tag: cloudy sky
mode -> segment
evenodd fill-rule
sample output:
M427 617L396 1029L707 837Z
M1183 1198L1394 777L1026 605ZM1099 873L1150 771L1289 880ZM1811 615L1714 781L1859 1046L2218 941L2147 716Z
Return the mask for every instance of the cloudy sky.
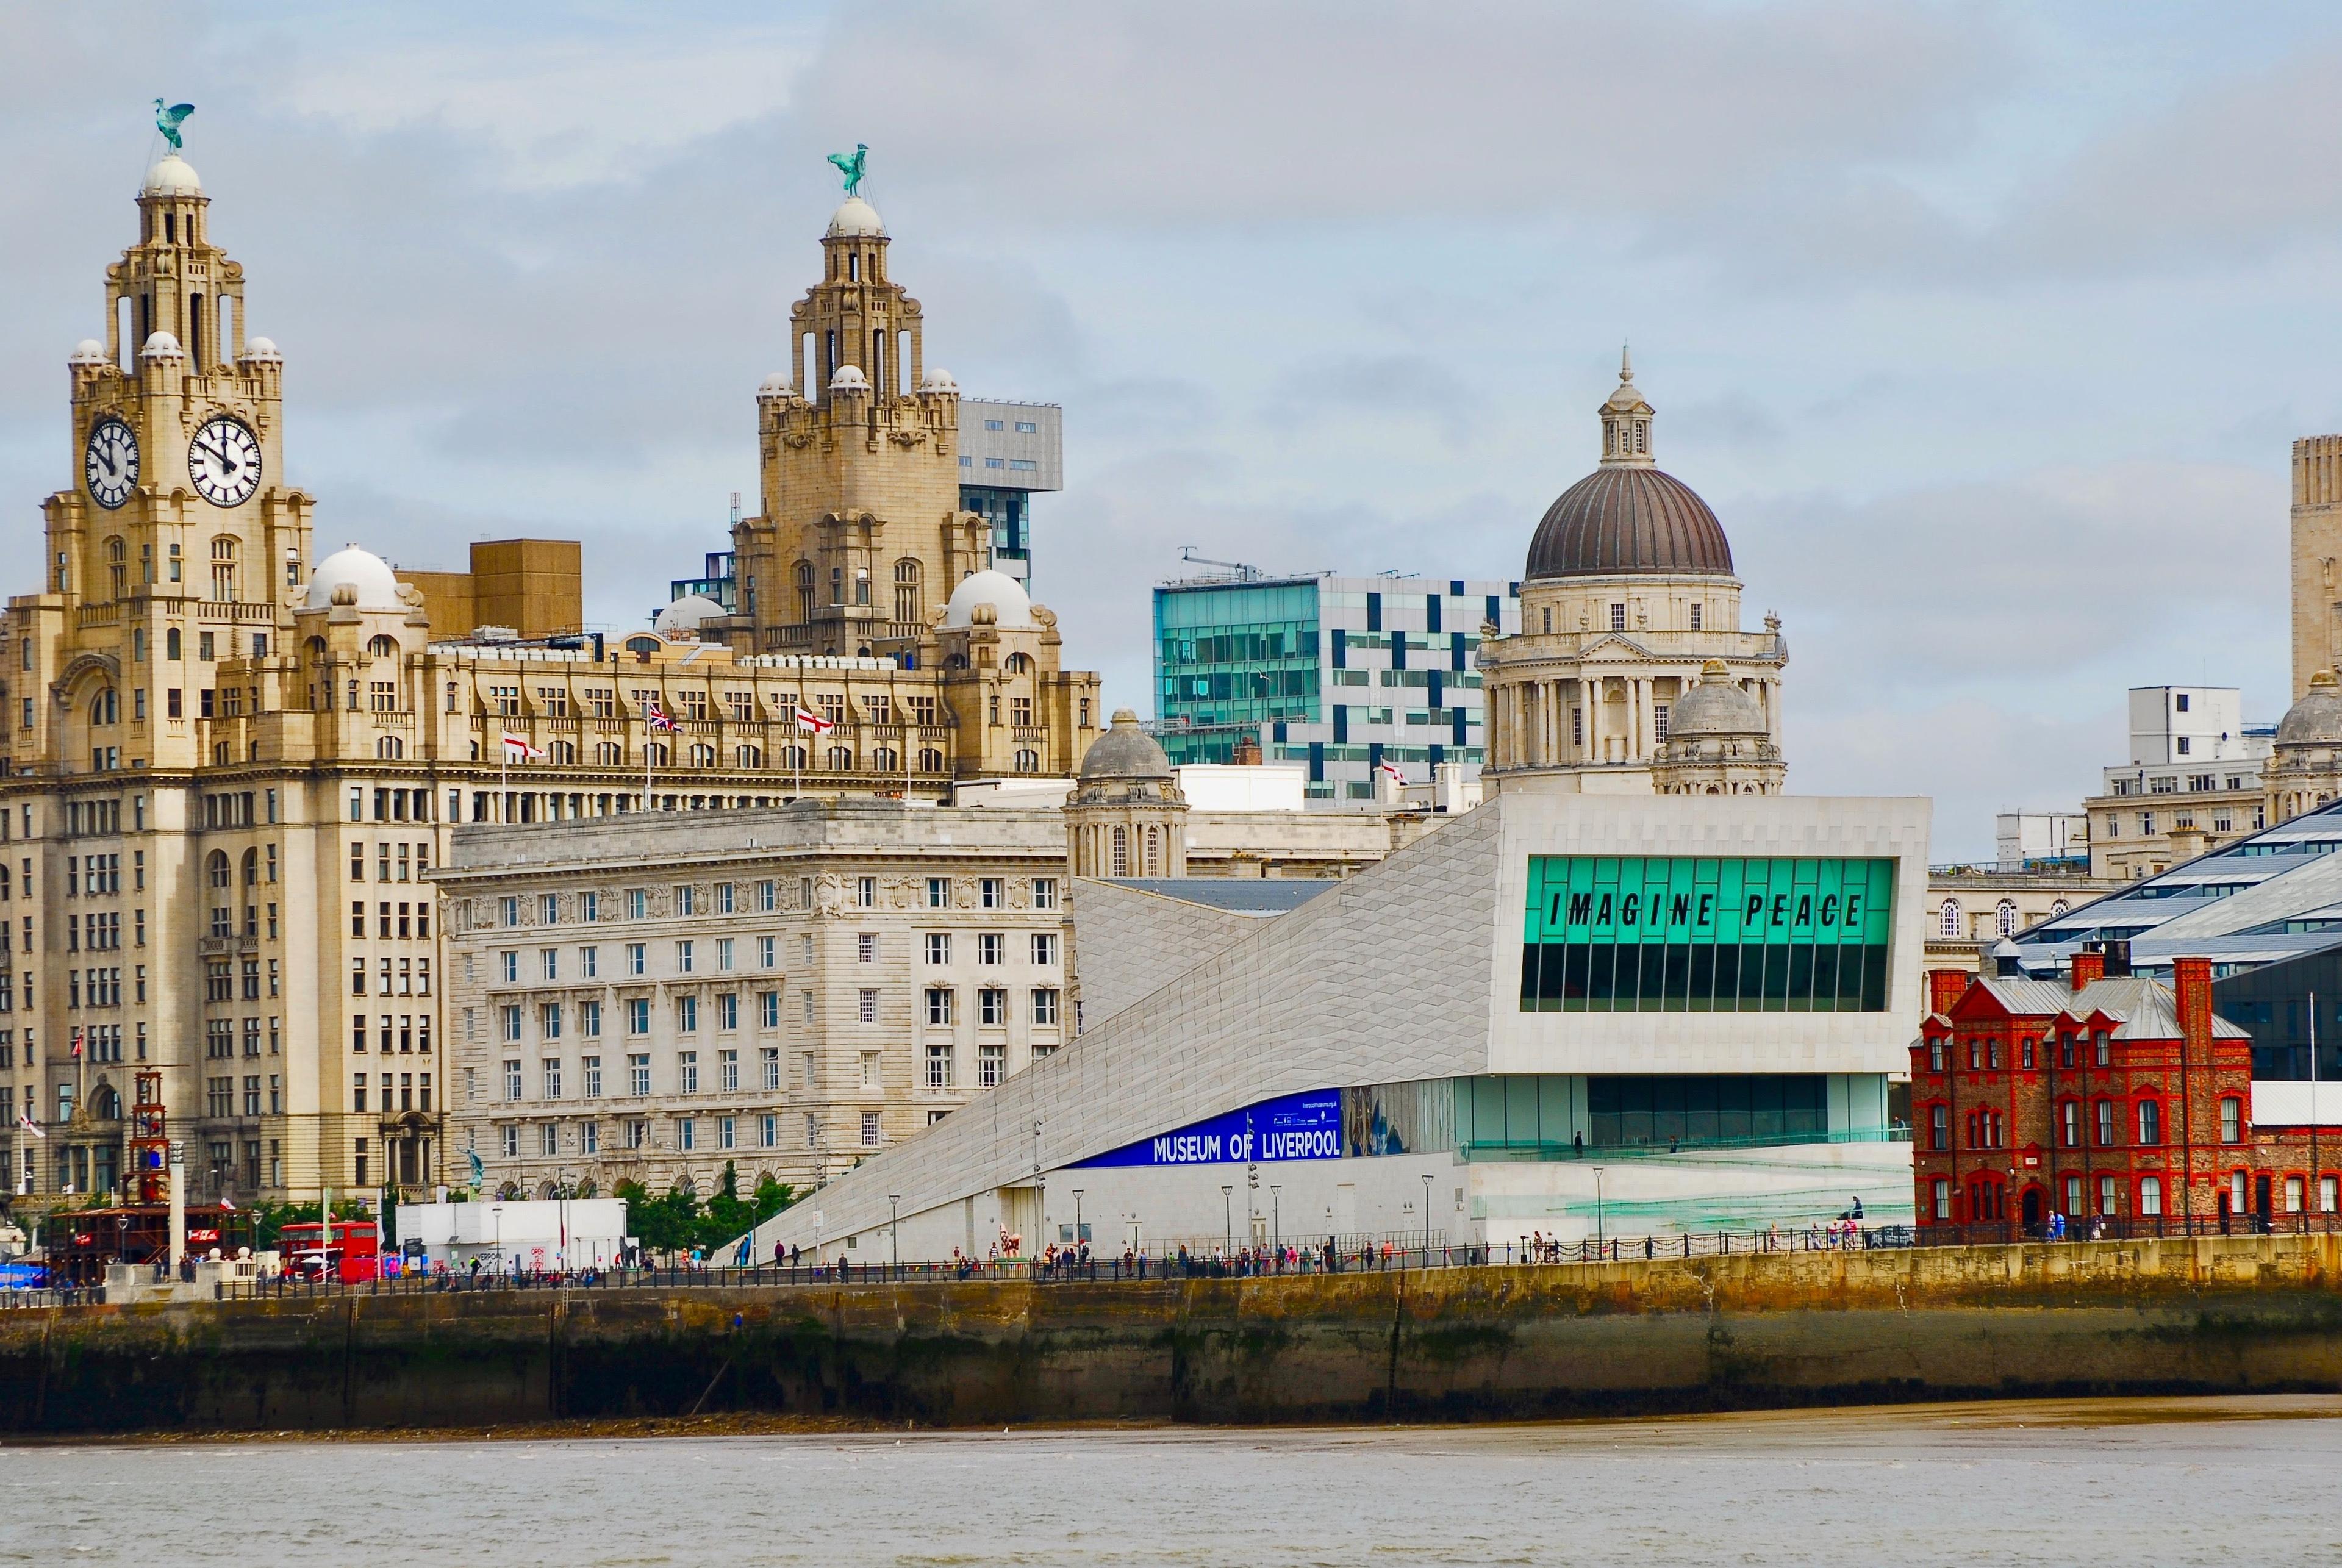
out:
M589 617L631 626L723 536L728 493L755 490L754 385L786 362L786 306L811 279L836 184L822 155L863 141L901 277L926 304L928 355L970 391L1065 404L1068 489L1036 504L1036 595L1060 612L1072 662L1106 671L1111 700L1147 710L1146 592L1185 545L1276 568L1513 577L1542 508L1595 461L1597 405L1630 339L1662 463L1711 501L1733 538L1751 623L1769 607L1787 620L1792 788L1935 795L1937 859L1987 852L1994 810L2071 804L2124 752L2121 689L2178 681L2242 685L2249 716L2274 720L2288 700L2285 580L2288 442L2342 427L2342 14L2325 5L2207 6L1777 4L845 5L0 5L0 206L9 299L0 310L0 497L28 587L42 494L69 481L64 356L101 325L101 269L129 239L155 95L195 102L187 150L213 200L213 233L247 268L252 324L286 355L288 470L321 500L321 544L358 539L412 566L461 564L465 541L525 531L586 540Z

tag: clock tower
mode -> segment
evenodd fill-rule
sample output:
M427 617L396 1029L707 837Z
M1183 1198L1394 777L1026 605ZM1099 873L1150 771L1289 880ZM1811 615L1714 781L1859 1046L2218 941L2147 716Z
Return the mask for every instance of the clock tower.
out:
M308 556L311 498L285 484L281 454L281 359L270 340L245 335L244 269L211 240L206 199L195 170L174 152L150 168L137 199L139 234L105 275L107 340L85 339L68 358L76 484L46 499L43 592L11 600L11 624L21 631L17 713L8 715L17 758L45 757L79 771L197 766L184 694L200 683L179 673L192 660L268 654L281 614L279 603ZM106 703L105 694L116 686L135 694Z

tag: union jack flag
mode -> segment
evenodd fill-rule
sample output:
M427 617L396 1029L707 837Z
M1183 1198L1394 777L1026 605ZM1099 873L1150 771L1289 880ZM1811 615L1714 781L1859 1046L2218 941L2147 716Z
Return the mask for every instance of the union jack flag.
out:
M646 726L653 733L675 733L677 729L676 724L666 712L658 701L653 698L646 708Z

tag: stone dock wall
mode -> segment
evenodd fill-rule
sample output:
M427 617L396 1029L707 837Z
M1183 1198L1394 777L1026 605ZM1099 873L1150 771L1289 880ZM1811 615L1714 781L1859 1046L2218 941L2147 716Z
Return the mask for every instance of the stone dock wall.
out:
M1212 1423L1496 1420L1987 1397L2342 1390L2342 1237L2307 1236L1761 1255L1585 1266L1481 1268L1262 1279L1041 1285L982 1282L742 1288L474 1291L0 1312L0 1434L471 1426L578 1418L756 1411L936 1426L1108 1420Z

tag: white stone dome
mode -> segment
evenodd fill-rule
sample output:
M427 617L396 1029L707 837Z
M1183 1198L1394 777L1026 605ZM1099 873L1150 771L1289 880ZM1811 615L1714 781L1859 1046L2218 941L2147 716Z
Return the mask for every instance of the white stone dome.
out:
M105 351L102 343L93 338L85 338L76 344L69 357L69 364L77 365L94 364L101 365L106 362Z
M660 608L653 617L653 630L662 637L670 637L681 632L696 632L705 621L729 614L718 602L703 595L687 594Z
M955 589L947 602L943 625L946 629L966 629L975 623L976 606L988 606L994 613L993 623L1004 629L1036 629L1028 595L1016 580L996 570L986 569L966 577Z
M867 202L857 195L848 197L835 212L826 231L827 238L883 236L885 232L880 215Z
M758 397L762 400L775 400L786 399L794 394L794 389L786 373L775 373L763 380L758 388Z
M939 393L958 391L956 382L948 371L939 368L928 369L922 379L919 386L922 391Z
M404 612L407 607L399 597L399 586L391 567L382 558L352 543L318 563L310 575L304 607L314 610L332 607L336 588L346 585L355 589L356 607L365 610Z
M264 336L252 336L247 339L242 358L249 360L261 360L275 361L282 359L277 347L270 338Z
M150 335L141 349L140 358L185 358L184 350L175 336L167 331L156 331Z
M202 194L199 179L195 170L175 151L149 167L140 194L145 196L196 196Z
M864 374L858 366L849 364L842 365L835 372L829 384L831 390L867 390L868 383Z

